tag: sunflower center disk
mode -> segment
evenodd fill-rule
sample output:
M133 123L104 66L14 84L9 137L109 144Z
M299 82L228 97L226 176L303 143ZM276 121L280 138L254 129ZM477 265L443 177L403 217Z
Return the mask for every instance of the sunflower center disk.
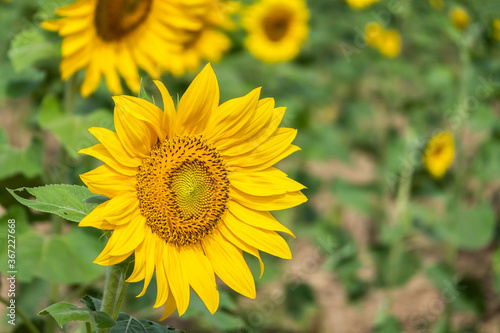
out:
M152 148L150 155L144 158L137 174L137 186L140 211L146 218L146 223L152 231L166 241L181 245L195 244L209 234L216 228L226 209L228 199L229 187L227 172L222 159L217 150L199 136L180 136L175 138L159 143Z
M99 0L95 12L95 24L98 35L105 41L115 41L121 39L141 25L147 18L150 12L152 0Z
M281 40L287 33L289 27L291 15L288 11L279 9L274 11L273 11L263 19L263 28L265 33L269 39L276 42Z

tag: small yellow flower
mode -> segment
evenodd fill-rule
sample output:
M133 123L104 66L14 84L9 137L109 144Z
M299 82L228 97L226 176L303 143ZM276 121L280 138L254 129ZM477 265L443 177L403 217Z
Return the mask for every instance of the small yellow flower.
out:
M468 26L470 22L470 18L467 12L464 8L460 7L455 7L451 10L450 14L450 18L454 26L458 29L462 31L466 29Z
M104 164L80 176L91 192L106 196L110 199L97 207L79 223L80 227L92 227L113 231L105 248L94 262L101 265L115 265L134 255L134 270L127 282L144 281L143 296L155 272L158 289L155 308L165 304L162 320L168 317L176 308L181 316L187 309L192 289L203 301L212 314L218 309L219 297L215 274L231 288L247 297L256 298L254 278L243 257L243 251L259 258L262 274L264 267L258 251L263 251L282 258L291 259L291 252L285 240L276 231L292 234L287 228L276 220L270 212L290 208L308 200L301 192L304 187L273 166L280 160L300 149L292 143L297 133L295 129L279 127L286 108L276 107L273 98L260 98L260 88L255 89L245 96L233 99L219 105L219 87L212 67L208 64L194 80L175 107L169 92L161 82L155 81L162 97L163 110L145 100L128 96L115 96L114 120L116 132L94 126L89 131L101 142L80 152L100 159Z
M495 19L493 22L493 34L494 38L495 38L500 41L500 19Z
M430 3L433 8L440 11L444 9L444 1L442 0L430 0Z
M433 137L428 143L424 152L423 161L424 165L432 176L435 178L441 178L449 168L453 160L454 156L454 143L453 138L451 134L447 132L442 132Z
M401 37L399 33L395 30L386 30L379 24L374 22L369 24L365 27L365 39L368 45L378 49L380 53L387 57L391 58L395 57L400 54L401 48Z
M379 1L380 0L346 0L347 4L352 8L357 9L363 9L368 7Z
M398 56L401 50L401 37L399 33L395 30L389 30L384 33L379 45L378 44L378 48L381 53L387 57L392 58Z
M257 58L269 63L287 61L291 60L297 56L303 43L307 36L309 27L307 23L309 16L305 1L303 0L260 0L246 9L242 18L242 24L249 34L245 40L245 45L252 54Z

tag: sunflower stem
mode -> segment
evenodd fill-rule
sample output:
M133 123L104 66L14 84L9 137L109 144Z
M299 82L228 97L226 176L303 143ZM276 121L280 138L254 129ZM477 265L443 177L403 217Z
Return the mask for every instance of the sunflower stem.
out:
M117 297L118 291L124 289L123 283L124 283L123 277L123 273L121 269L118 265L113 265L108 267L104 290L102 305L101 310L112 317L117 307L119 312L119 305L122 305L117 303ZM109 329L100 329L96 332L101 333L105 333L109 332Z
M117 319L120 309L122 303L128 286L128 283L126 282L122 285L120 293L118 297L114 311L112 317L115 321Z

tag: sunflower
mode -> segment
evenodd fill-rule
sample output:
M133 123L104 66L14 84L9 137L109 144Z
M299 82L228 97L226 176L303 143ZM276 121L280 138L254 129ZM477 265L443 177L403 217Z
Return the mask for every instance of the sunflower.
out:
M178 77L186 72L192 72L198 70L202 60L207 60L211 62L218 62L231 46L231 41L220 29L231 30L235 29L235 25L229 16L237 10L237 4L232 2L222 2L219 0L214 0L210 2L206 12L198 16L202 24L201 29L193 30L184 30L184 39L177 50L170 55L169 61L165 69Z
M376 23L370 23L365 28L365 39L368 45L378 49L380 53L387 57L391 58L395 57L400 54L401 48L401 37L398 31L394 30L385 30L380 24Z
M279 126L285 111L282 107L275 108L273 98L259 99L261 89L256 89L245 96L231 100L219 105L219 87L211 66L207 65L191 84L179 102L176 111L171 97L162 83L154 81L162 94L163 111L151 103L134 97L124 96L114 97L115 105L114 117L116 132L101 128L91 128L90 132L101 142L80 152L100 159L104 164L80 177L93 193L106 196L111 199L100 205L80 222L79 226L90 226L114 231L108 243L95 262L102 265L114 265L135 254L135 269L127 281L132 282L144 280L143 296L155 270L158 288L155 307L166 304L161 321L177 309L181 316L188 307L190 286L204 302L212 314L217 310L219 299L214 273L231 288L245 296L254 298L256 293L253 277L242 255L243 250L259 259L263 274L263 264L259 255L259 249L282 258L291 258L291 253L286 242L276 231L293 234L271 215L268 211L290 208L306 201L306 197L299 191L305 187L272 165L300 148L291 144L296 135L296 130Z
M500 19L495 19L493 22L493 34L494 38L495 38L500 41Z
M423 158L423 162L425 166L431 175L435 178L441 178L445 173L448 169L452 162L454 157L454 145L453 138L451 134L447 132L442 132L433 137L429 142L426 147Z
M257 58L269 63L272 63L291 60L296 57L302 44L306 38L308 33L308 26L307 22L309 17L308 11L304 0L261 0L246 9L242 18L242 24L248 32L248 36L245 40L245 45L252 54Z
M347 4L352 8L357 9L363 9L368 7L379 1L380 0L346 0Z
M152 78L159 78L161 67L166 67L170 53L179 48L180 41L185 37L183 31L200 29L202 23L196 16L197 12L207 6L204 0L183 3L172 1L150 0L79 0L57 10L56 14L63 18L42 22L42 27L48 30L55 31L64 37L62 44L62 61L60 67L62 79L66 80L80 69L85 68L86 72L80 94L87 96L94 92L98 86L103 75L109 90L114 94L122 94L119 72L133 92L138 92L140 87L138 68L143 68Z
M470 22L470 18L468 13L464 8L460 7L454 7L450 12L450 18L454 26L458 29L462 31L466 29L468 26Z

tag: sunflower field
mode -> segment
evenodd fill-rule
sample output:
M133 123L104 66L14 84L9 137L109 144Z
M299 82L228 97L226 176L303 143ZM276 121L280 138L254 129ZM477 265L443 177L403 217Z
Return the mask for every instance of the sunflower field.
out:
M174 332L297 333L500 333L500 1L491 0L0 0L0 333L153 333Z

